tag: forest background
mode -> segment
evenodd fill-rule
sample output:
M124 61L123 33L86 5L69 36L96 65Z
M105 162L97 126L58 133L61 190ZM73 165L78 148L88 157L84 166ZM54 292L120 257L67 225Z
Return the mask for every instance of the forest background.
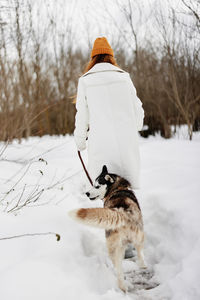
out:
M158 131L164 138L169 138L175 134L177 127L183 124L187 124L188 130L188 138L192 140L193 132L200 130L200 0L194 0L150 0L146 1L116 0L103 1L91 0L82 1L78 0L46 0L42 1L24 0L1 0L0 5L0 140L9 142L16 138L20 142L23 137L48 135L72 134L74 129L75 107L73 103L73 98L76 94L77 82L89 60L91 48L96 37L101 36L106 36L113 49L119 66L129 72L136 87L138 96L142 100L145 113L145 125L140 134L145 137Z

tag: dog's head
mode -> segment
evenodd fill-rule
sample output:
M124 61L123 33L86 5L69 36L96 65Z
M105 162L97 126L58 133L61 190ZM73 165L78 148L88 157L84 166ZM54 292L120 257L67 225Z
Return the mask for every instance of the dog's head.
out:
M89 198L91 200L101 199L103 200L110 187L114 184L115 181L117 176L114 174L112 174L108 173L107 167L104 165L102 169L102 170L101 174L97 177L91 190L89 190L86 194Z

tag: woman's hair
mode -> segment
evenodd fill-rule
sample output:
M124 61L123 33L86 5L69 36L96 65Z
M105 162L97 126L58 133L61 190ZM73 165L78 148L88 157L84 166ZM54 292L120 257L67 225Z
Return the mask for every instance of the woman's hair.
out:
M95 64L104 62L113 64L114 65L118 67L117 63L115 59L112 55L108 54L98 54L91 58L91 59L88 63L85 69L84 70L83 74L84 74L90 70Z
M87 64L84 70L82 75L89 71L95 64L104 62L105 63L110 63L114 65L115 66L119 67L115 59L112 55L108 54L100 54L96 55L90 59L90 60ZM76 96L77 96L76 94L73 100L74 105L76 102Z

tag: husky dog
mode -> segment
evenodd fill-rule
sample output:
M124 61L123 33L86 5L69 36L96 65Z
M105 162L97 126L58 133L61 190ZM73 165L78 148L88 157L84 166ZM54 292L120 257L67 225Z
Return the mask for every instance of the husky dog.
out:
M144 256L143 253L144 237L142 216L139 204L135 195L131 188L130 183L125 179L115 174L108 173L107 167L104 164L101 174L96 179L93 187L90 191L86 193L90 200L94 200L98 198L102 199L104 202L104 208L81 208L69 212L69 215L78 221L91 226L94 226L105 229L106 241L109 255L116 270L119 288L126 293L126 287L125 285L122 267L122 261L124 257L125 250L128 244L133 244L137 251L140 267L145 268Z

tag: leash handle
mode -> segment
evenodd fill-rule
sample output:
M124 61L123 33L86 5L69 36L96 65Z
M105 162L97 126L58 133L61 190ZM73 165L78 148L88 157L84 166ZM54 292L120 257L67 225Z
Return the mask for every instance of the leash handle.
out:
M80 151L78 149L78 155L82 164L84 170L87 176L88 180L89 180L91 185L93 186L93 183L91 178L90 177L88 172L82 159Z

